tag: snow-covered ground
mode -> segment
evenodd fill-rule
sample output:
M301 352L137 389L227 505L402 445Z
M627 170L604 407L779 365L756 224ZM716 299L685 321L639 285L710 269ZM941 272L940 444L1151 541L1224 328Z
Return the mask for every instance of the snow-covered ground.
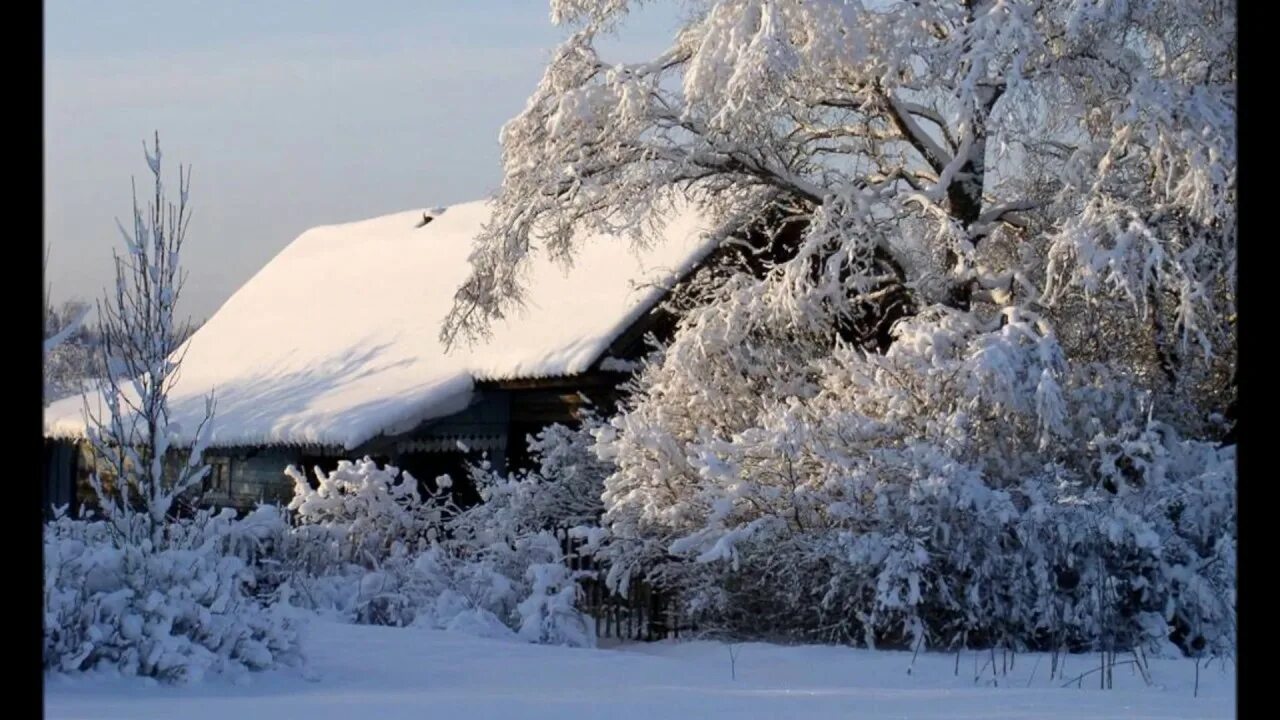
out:
M134 678L48 677L45 698L47 718L92 718L210 720L338 719L384 720L448 718L659 720L663 718L863 718L1040 718L1234 718L1234 666L1216 663L1200 672L1200 697L1193 697L1194 666L1190 661L1152 661L1155 686L1147 687L1128 665L1114 669L1115 690L1099 690L1097 673L1085 678L1082 689L1048 681L1049 657L1018 656L1013 670L993 687L989 673L975 685L975 653L963 653L957 678L954 655L921 654L909 676L910 653L813 646L737 645L732 679L729 646L712 642L630 644L610 649L586 650L532 645L424 629L356 626L315 619L307 626L308 680L296 671L255 675L241 686L214 679L188 687L166 687ZM1069 657L1069 677L1096 667L1097 657Z

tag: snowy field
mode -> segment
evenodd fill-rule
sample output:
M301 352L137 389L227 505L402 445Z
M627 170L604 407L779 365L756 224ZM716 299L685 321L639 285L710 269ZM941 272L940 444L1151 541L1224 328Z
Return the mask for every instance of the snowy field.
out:
M962 654L959 677L954 676L955 655L921 654L909 676L910 654L829 647L785 647L761 644L736 645L735 679L731 677L729 647L713 642L631 644L609 649L586 650L532 645L422 629L358 626L315 620L305 630L311 666L306 678L296 671L255 675L242 686L213 680L187 687L166 687L138 679L53 677L46 679L45 700L47 718L226 720L338 719L385 720L440 718L658 720L662 718L762 718L831 719L922 718L1040 719L1093 718L1234 718L1234 666L1215 663L1200 672L1200 697L1193 697L1194 667L1190 661L1152 661L1155 686L1147 687L1128 665L1114 669L1115 690L1099 690L1097 673L1085 677L1082 689L1048 681L1049 657L1018 656L1014 669L992 686L990 673L975 685L975 653ZM1069 657L1068 677L1097 665L1097 657Z

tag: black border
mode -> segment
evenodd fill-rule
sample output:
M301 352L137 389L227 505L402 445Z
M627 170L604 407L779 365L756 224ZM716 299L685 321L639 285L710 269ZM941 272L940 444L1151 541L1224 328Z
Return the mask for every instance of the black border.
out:
M43 717L43 510L41 493L43 468L43 341L44 155L44 23L43 4L11 7L10 12L30 11L34 15L31 32L12 32L9 45L18 47L18 57L11 61L11 67L32 68L35 72L15 72L10 79L19 84L18 101L12 104L10 118L20 130L14 129L10 151L19 154L36 168L36 178L13 183L24 198L10 204L14 219L30 222L36 227L16 228L8 246L20 256L9 265L4 282L9 292L17 294L20 306L30 309L13 313L27 339L16 343L22 349L10 355L21 367L20 372L10 367L10 385L20 397L10 399L15 408L30 407L37 410L29 420L18 420L31 447L17 450L20 470L8 481L22 499L16 522L5 523L6 532L19 537L11 537L8 546L19 550L10 559L20 566L17 584L27 592L14 588L10 596L31 607L29 617L14 616L13 634L25 652L15 654L15 675L29 680L16 682L7 698L11 717Z
M1268 332L1258 320L1264 317L1260 290L1267 261L1238 239L1251 237L1257 250L1265 235L1261 184L1268 169L1256 150L1268 146L1261 120L1269 102L1263 101L1263 87L1274 63L1262 32L1271 27L1257 2L1237 2L1239 64L1237 110L1239 231L1238 235L1237 324L1238 351L1237 374L1238 430L1237 439L1238 538L1237 563L1237 643L1236 654L1237 716L1242 717L1263 716L1266 712L1249 713L1246 708L1264 705L1264 698L1249 691L1262 687L1260 659L1270 644L1261 634L1270 626L1255 592L1264 593L1267 582L1251 580L1253 569L1263 574L1264 525L1270 502L1264 498L1273 485L1263 476L1262 432L1268 423L1263 414L1274 407L1259 396L1262 385L1258 375L1260 353L1265 351L1258 334ZM1250 85L1258 91L1251 96Z

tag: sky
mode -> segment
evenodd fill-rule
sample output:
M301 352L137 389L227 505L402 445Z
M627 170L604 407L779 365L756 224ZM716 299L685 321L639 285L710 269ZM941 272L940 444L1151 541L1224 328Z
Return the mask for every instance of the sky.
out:
M241 285L296 236L309 227L482 198L496 189L501 180L499 129L524 106L556 44L569 30L551 25L546 0L381 0L359 3L348 0L118 0L47 0L44 4L44 240L49 257L46 279L56 304L70 298L95 299L112 279L111 252L122 243L115 222L131 215L131 179L144 188L149 179L141 144L159 130L167 176L176 176L176 163L192 166L192 218L184 253L188 278L179 312L197 320L209 317ZM675 32L676 12L658 3L632 19L610 46L616 59L632 60L654 55Z

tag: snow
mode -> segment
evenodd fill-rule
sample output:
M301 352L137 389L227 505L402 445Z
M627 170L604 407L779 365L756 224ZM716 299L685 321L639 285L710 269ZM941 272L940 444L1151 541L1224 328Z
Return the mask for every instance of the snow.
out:
M488 203L480 201L431 210L433 222L419 228L423 210L413 210L358 222L316 228L303 233L236 292L191 339L170 400L174 420L182 428L195 428L204 410L203 397L213 390L217 403L212 445L322 444L352 448L380 433L392 434L465 408L477 380L566 376L587 370L622 331L657 302L664 286L691 268L710 249L699 216L690 210L673 214L657 243L639 250L622 238L600 237L587 241L569 269L539 253L528 267L529 296L521 313L495 325L489 340L447 352L438 338L440 323L452 305L454 293L469 273L473 240L491 213ZM45 413L46 436L83 437L83 398L74 397L52 404Z
M1235 671L1232 663L1201 668L1198 697L1193 695L1195 668L1190 660L1152 660L1153 686L1147 687L1128 665L1114 669L1115 690L1099 690L1097 673L1085 677L1080 688L1048 680L1049 656L1017 655L1015 669L992 685L989 667L975 684L974 671L990 658L986 653L963 652L957 678L954 654L921 653L910 675L911 653L814 646L737 645L731 676L729 645L709 641L632 644L593 650L535 645L427 629L348 625L315 618L303 629L310 669L254 674L238 685L216 679L185 687L160 686L139 678L49 676L45 685L45 717L84 719L278 720L285 718L329 719L363 717L391 720L442 717L522 719L609 718L613 720L680 718L795 718L799 720L826 718L1036 718L1041 720L1096 718L1234 718ZM1096 655L1069 656L1066 676L1073 677L1098 665Z

